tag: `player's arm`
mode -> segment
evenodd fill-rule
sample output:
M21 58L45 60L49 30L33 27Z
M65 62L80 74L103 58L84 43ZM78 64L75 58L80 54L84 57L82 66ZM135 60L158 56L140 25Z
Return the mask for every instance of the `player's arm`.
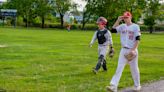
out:
M115 28L115 30L118 25L119 27L119 25L123 18L122 19L122 15L121 17L120 15L114 24L112 28Z
M116 27L118 27L119 26L121 21L122 21L122 15L121 17L120 15L114 24L111 30L112 33L117 33Z
M134 46L131 50L133 51L137 49L140 41L140 36L136 36L135 40L136 39Z
M136 32L135 30L135 43L133 48L131 49L133 50L137 49L140 41L140 35L141 37L140 28L138 25L135 27Z
M90 43L89 45L91 48L97 38L97 30L94 34Z
M112 36L110 32L111 31L108 31L108 35L107 38L108 36L107 41L108 39L109 43L110 48L113 48L113 43Z
M108 37L107 35L108 38L110 51L109 52L109 56L112 57L114 56L114 52L113 43L112 36L109 30L108 32Z
M117 30L114 28L112 28L111 31L111 33L117 33Z

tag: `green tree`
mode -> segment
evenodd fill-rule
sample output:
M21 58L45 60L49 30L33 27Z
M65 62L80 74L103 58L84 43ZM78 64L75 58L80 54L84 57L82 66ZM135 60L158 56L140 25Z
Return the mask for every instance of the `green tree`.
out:
M105 10L105 18L106 16L109 21L109 25L113 25L113 24L117 18L117 17L122 15L124 13L122 12L129 11L131 12L133 16L132 20L133 22L137 22L141 16L142 13L145 5L146 4L145 0L106 0L105 6L103 7L107 7L103 10Z
M69 10L71 6L71 1L69 0L54 0L54 4L53 7L56 13L59 13L60 16L61 26L63 29L63 25L64 21L63 23L63 17L66 11L70 11Z
M96 7L97 5L97 1L95 0L85 0L87 3L85 7L86 8L84 8L82 13L83 13L82 27L83 31L85 28L86 23L89 22L90 19L94 17L92 16L97 16L95 12L97 11Z
M33 4L34 6L34 0L9 0L4 6L6 7L4 8L13 9L17 9L17 13L19 17L20 16L24 18L23 19L25 23L26 27L28 27L29 22L30 24L31 19L33 19L34 15L33 17L34 13L35 13L33 7L34 9Z
M161 5L159 11L158 15L159 13L159 17L157 17L159 21L164 21L164 3L162 4Z
M51 5L49 1L50 0L36 0L35 3L34 7L35 5L35 11L38 17L39 16L41 18L42 24L42 28L44 28L45 20L46 14L47 16L50 12L51 14L52 8L50 5Z
M98 17L100 16L104 16L109 22L108 21L108 26L112 26L115 21L119 15L120 16L121 16L123 12L128 11L132 12L133 17L133 21L136 22L138 21L141 16L142 13L146 3L145 0L84 0L88 2L85 8L86 8L86 11L84 11L84 20L85 20L85 18L88 20L90 19L88 18L92 18L91 15ZM83 21L83 23L89 22L88 21Z
M144 24L148 26L149 28L149 32L152 33L153 33L153 26L156 24L155 21L156 20L158 19L160 12L159 14L160 8L159 10L160 6L159 0L147 0L147 6L145 12L146 15L144 20Z

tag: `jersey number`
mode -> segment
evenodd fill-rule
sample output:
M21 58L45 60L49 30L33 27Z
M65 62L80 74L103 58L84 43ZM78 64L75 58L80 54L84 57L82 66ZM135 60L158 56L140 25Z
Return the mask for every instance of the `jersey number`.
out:
M129 40L133 40L134 36L135 35L129 35Z

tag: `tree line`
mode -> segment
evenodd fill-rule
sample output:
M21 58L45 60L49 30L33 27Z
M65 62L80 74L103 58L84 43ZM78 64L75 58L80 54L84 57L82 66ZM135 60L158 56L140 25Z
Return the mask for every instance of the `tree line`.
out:
M43 28L44 28L45 20L45 19L49 14L58 13L60 14L61 26L63 26L63 16L66 11L69 11L70 8L74 9L73 8L76 4L71 3L71 1L69 0L9 0L1 6L1 8L6 9L17 9L17 17L22 17L23 19L23 21L25 24L27 28L29 24L32 23L35 18L39 17L41 19L42 27Z
M143 19L144 17L144 22L150 29L152 32L153 27L155 24L155 20L164 20L164 4L159 3L160 0L83 0L87 2L87 3L82 12L83 19L82 24L82 29L84 29L87 22L88 23L92 18L92 20L96 20L99 16L103 16L107 18L108 22L109 20L108 26L111 26L117 18L119 16L125 11L129 11L132 13L133 17L133 22L138 22L142 15ZM1 8L6 9L17 9L17 17L22 17L26 27L28 27L29 24L32 23L35 18L39 17L41 20L42 28L44 28L45 20L46 17L50 14L55 14L55 13L60 15L60 26L63 27L63 17L65 12L67 11L71 11L78 12L77 7L79 6L78 5L69 0L9 0L1 6Z
M133 17L132 21L135 22L139 21L140 18L143 17L144 23L144 24L148 26L150 30L150 33L152 33L153 29L154 24L155 26L155 21L158 20L164 20L164 4L159 3L160 0L84 0L88 2L83 13L84 20L83 21L83 28L84 28L86 23L88 22L91 17L99 16L103 16L107 18L109 22L108 25L108 26L114 24L114 23L118 16L122 15L122 13L126 11L130 11L132 13Z

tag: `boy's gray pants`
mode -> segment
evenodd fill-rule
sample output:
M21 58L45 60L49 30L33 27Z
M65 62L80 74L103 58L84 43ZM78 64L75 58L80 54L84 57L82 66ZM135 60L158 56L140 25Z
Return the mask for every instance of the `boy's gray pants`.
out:
M96 70L98 71L100 68L102 66L104 70L107 70L106 63L106 56L108 52L109 48L109 46L107 45L99 45L98 48L98 53L99 59L98 57L98 62L95 69Z

